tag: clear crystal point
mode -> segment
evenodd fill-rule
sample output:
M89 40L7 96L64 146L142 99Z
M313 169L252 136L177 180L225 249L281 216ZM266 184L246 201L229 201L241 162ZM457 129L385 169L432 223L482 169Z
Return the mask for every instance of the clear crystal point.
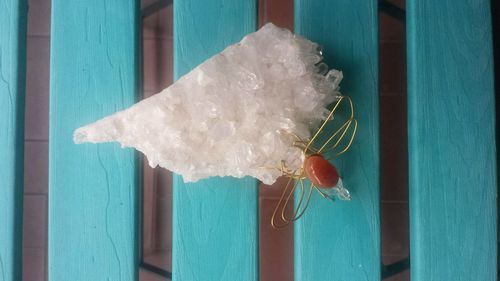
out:
M340 177L337 184L335 187L327 189L322 189L322 190L326 195L332 199L337 198L348 201L352 199L352 198L349 191L345 187L341 178Z

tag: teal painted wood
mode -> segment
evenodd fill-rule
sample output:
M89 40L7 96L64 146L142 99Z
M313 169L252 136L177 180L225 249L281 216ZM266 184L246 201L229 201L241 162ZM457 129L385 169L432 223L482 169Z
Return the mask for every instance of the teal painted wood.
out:
M180 176L174 176L173 233L173 281L196 280L258 280L258 218L257 183L255 179L214 178L191 184L185 184ZM208 1L180 0L174 2L174 74L176 79L216 53L221 51L228 45L238 41L246 34L255 30L256 24L256 6L254 0L235 1L231 0L212 0Z
M414 281L453 280L496 280L497 249L496 176L494 114L493 65L489 1L445 0L441 1L421 0L408 0L407 5L408 70L408 118L410 183L411 277Z
M138 85L138 42L139 6L136 0L98 0L78 1L52 0L50 108L49 185L49 281L82 280L138 280L138 274L138 162L132 149L123 150L116 144L93 145L89 144L75 145L72 140L73 129L132 105L136 100Z
M344 79L341 84L342 93L351 96L355 104L359 128L357 136L352 148L335 162L343 178L353 197L352 201L346 202L337 201L333 203L315 193L304 216L295 223L295 280L380 280L380 274L379 174L379 125L378 72L378 24L377 1L356 0L352 1L306 0L295 0L295 31L300 34L322 45L328 66L344 71Z
M24 114L26 47L26 31L27 9L26 0L6 0L0 2L0 126L1 130L0 139L0 188L0 281L8 281L21 280L22 222L24 143Z

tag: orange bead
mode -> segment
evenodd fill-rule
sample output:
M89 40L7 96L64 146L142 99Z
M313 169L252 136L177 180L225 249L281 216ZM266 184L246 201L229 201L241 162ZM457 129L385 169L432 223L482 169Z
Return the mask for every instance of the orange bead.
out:
M323 188L332 188L336 186L339 180L339 176L337 171L335 167L328 161L324 159L321 155L312 155L307 157L304 164L304 169L307 176L311 181L314 185Z

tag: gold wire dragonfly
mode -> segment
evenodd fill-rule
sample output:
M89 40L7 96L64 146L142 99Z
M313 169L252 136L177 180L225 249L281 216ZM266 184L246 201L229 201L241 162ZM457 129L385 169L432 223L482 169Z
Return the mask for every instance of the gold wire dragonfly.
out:
M346 152L351 146L356 135L358 123L354 116L354 106L351 98L347 96L340 96L329 113L326 118L310 140L303 140L296 136L293 145L302 149L304 160L302 167L296 170L290 170L282 161L280 169L284 176L288 177L288 181L283 191L279 201L274 210L271 220L271 224L276 230L285 227L302 216L307 208L309 204L313 190L315 190L322 196L327 199L333 200L335 195L343 200L351 200L349 192L343 185L342 181L333 165L328 162ZM341 105L346 103L348 104L348 117L337 129L334 121ZM298 196L296 205L291 216L287 216L287 211L290 201L293 201L294 195ZM321 144L320 137L325 136L328 138ZM310 183L306 184L304 181L309 179ZM295 192L298 186L301 192ZM326 136L329 132L333 132L330 136Z

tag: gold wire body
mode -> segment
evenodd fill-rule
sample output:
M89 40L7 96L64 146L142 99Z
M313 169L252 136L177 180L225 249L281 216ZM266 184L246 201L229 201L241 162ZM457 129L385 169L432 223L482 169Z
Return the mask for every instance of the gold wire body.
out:
M309 140L301 140L297 135L292 134L297 140L293 142L293 145L301 149L304 156L304 161L311 155L319 155L324 156L329 153L334 153L330 157L325 159L330 160L339 156L347 151L351 147L357 131L358 123L355 118L354 107L351 97L346 96L341 96L320 126ZM322 197L333 200L328 194L311 182L307 186L304 182L307 178L305 171L304 162L300 168L294 171L286 167L286 164L282 160L280 170L284 176L289 178L278 202L273 212L271 220L271 224L273 228L278 229L286 227L292 222L298 220L305 212L311 200L313 190L316 190ZM331 130L328 126L333 123L334 118L340 107L345 102L347 102L349 111L347 119L336 129ZM327 131L334 131L321 145L317 144L319 136ZM291 202L293 202L295 192L299 196L294 207L292 204L292 210L291 215L287 215L287 211ZM345 139L346 144L342 147L339 147ZM301 192L296 192L298 186Z

